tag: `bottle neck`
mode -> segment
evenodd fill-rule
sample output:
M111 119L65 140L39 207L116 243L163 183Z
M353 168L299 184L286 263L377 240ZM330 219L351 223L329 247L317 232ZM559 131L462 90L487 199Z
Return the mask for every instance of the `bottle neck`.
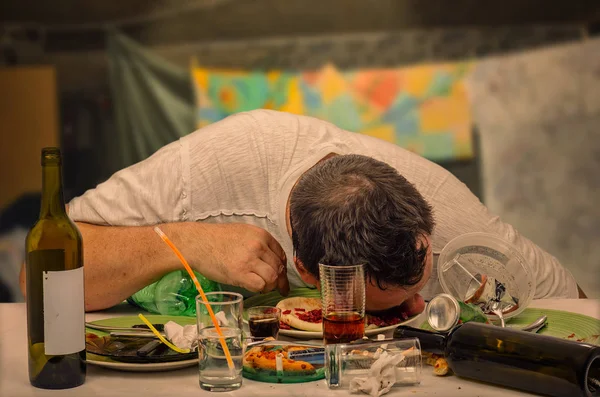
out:
M394 332L394 338L400 339L405 338L418 338L420 343L421 351L437 354L444 355L447 341L447 334L438 333L424 330L407 326L399 326Z
M49 218L66 215L63 194L61 172L61 164L42 164L42 196L41 203L40 218Z

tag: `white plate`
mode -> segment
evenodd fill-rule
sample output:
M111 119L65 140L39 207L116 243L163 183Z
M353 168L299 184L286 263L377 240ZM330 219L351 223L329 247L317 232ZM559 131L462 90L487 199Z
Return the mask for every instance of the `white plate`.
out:
M318 332L304 331L292 329L289 330L285 329L280 329L279 334L280 335L291 337L299 339L319 339L323 338L323 332ZM365 329L365 336L374 336L381 333L385 333L393 330L397 327L401 325L408 325L420 315L417 315L397 324L391 325L384 327Z
M88 353L87 355L86 362L91 365L118 370L136 372L153 372L174 370L193 366L198 364L198 359L193 359L181 361L158 363L131 363L119 362L108 359L104 359L104 357L95 355Z
M275 306L281 299L285 299L276 291L275 291L261 295L256 295L244 301L244 310L254 306ZM288 330L280 329L279 335L291 337L299 339L322 339L323 335L322 332L318 332L304 331L292 329ZM408 325L420 315L416 315L406 320L397 324L379 328L365 330L365 334L368 336L372 336L392 330L401 325ZM306 288L298 288L293 290L289 293L288 297L294 297L298 296L305 297L311 297L315 298L320 296L318 290ZM246 318L243 322L247 323Z

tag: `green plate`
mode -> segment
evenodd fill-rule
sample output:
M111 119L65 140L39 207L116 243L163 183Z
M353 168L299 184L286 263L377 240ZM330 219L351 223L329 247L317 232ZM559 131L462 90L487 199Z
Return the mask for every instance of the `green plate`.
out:
M314 371L290 371L279 373L276 370L264 368L255 368L251 365L243 365L242 372L243 377L257 381L271 383L302 383L325 379L325 371L324 364L322 361L318 363L314 362L310 364L314 367ZM282 351L284 347L276 344L274 345L264 345L255 349L270 351ZM310 346L303 346L301 342L293 346L300 347L310 348ZM247 354L251 351L248 351L244 354Z
M285 373L281 376L277 375L276 371L268 370L256 370L243 367L242 374L244 378L267 383L304 383L324 379L325 377L325 368L320 368L316 370L314 374L308 375L297 375Z
M86 361L90 364L96 365L108 368L129 371L161 371L170 370L187 367L197 364L198 360L197 355L192 355L188 354L182 355L180 359L171 356L168 361L160 362L129 362L125 362L111 359L109 356L100 355L87 352L86 357ZM115 327L130 327L134 325L143 323L139 317L135 316L125 316L121 317L116 317L90 322L94 324ZM169 321L173 321L181 325L192 325L196 323L195 318L179 316L155 315L144 315L152 324L164 324ZM107 332L90 328L86 328L86 333L92 333L101 337L109 335L109 331Z
M137 316L125 316L121 317L115 317L89 322L93 324L114 327L131 327L137 324L143 324L142 320ZM143 314L152 324L165 324L170 321L172 321L180 325L192 325L197 323L194 317L159 315ZM101 336L109 335L109 332L105 332L89 328L86 328L86 332L91 332Z
M584 339L586 342L600 345L600 342L597 337L600 332L600 320L584 315L557 310L545 309L527 308L522 313L506 322L507 327L520 328L531 323L541 316L546 315L548 319L547 325L538 332L539 334L574 340L579 340ZM431 330L431 326L425 321L420 328Z

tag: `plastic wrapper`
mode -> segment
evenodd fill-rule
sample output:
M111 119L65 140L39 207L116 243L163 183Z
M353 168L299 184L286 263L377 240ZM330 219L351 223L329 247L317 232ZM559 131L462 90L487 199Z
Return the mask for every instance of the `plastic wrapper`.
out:
M157 281L149 285L132 295L127 301L132 304L150 312L163 315L195 316L196 312L196 307L195 298L198 294L196 287L188 274L183 270L178 270L167 274ZM210 292L221 291L220 284L210 280L195 271L195 274L203 289L206 293Z

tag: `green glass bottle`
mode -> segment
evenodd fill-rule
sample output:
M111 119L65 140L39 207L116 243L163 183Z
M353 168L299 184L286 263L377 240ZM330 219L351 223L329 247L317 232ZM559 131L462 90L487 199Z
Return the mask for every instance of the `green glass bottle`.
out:
M43 148L42 153L42 199L39 219L29 232L26 239L26 281L29 373L30 381L33 386L45 389L63 389L75 387L84 383L86 374L85 351L85 317L82 237L76 226L67 216L62 192L61 157L59 148Z
M600 346L506 328L474 322L469 322L457 326L447 333L436 333L407 326L399 326L394 332L394 338L419 338L422 351L444 355L450 368L458 376L530 392L537 394L558 397L590 397L600 395Z

